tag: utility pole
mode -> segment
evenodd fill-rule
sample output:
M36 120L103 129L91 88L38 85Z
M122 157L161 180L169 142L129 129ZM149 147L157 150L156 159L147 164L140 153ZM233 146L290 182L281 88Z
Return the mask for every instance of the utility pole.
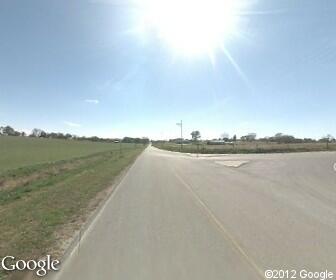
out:
M180 141L181 141L180 144L180 151L182 151L183 143L183 123L181 119L180 123L176 123L176 125L180 126L180 134L181 132Z

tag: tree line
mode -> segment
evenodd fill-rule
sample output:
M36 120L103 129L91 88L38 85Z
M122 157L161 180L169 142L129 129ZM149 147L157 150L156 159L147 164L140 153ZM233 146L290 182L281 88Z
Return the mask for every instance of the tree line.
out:
M117 138L103 138L95 136L88 137L82 136L78 136L73 134L57 132L47 132L41 129L34 128L29 135L24 132L15 130L15 129L8 125L6 126L0 126L0 135L7 136L20 136L25 137L46 138L76 140L83 140L96 142L119 143L117 142L128 143L136 143L147 144L149 143L149 139L145 137L139 138L140 137L133 138L135 137L125 137L121 139Z
M223 133L220 138L209 140L204 140L209 144L214 144L212 145L230 142L234 143L238 141L247 142L252 142L256 141L265 142L272 142L281 144L302 143L314 143L318 142L327 143L335 143L336 139L332 135L328 134L324 136L319 139L305 138L298 138L294 136L281 133L276 133L274 136L268 137L257 138L257 133L251 133L244 135L239 138L235 135L230 138L228 133ZM178 138L174 139L170 139L169 141L177 144L183 143L198 142L201 137L200 131L196 130L191 132L191 140Z

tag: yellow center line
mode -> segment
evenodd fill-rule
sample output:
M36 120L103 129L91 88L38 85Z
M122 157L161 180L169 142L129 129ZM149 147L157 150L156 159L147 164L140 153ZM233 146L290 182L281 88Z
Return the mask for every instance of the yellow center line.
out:
M243 256L246 261L253 267L255 271L261 279L266 279L264 275L264 272L255 262L245 251L234 238L225 228L223 225L210 209L206 204L193 189L190 184L188 184L173 168L173 171L175 175L181 182L195 199L205 212L210 219L217 227L220 231L226 240L227 240L232 243L233 247L237 250L240 255Z

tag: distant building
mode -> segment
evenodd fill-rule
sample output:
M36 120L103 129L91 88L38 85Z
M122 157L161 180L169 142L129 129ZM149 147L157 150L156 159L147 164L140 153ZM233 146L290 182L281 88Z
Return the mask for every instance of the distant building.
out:
M207 141L207 144L210 145L233 145L233 142L229 141L221 140L211 140Z

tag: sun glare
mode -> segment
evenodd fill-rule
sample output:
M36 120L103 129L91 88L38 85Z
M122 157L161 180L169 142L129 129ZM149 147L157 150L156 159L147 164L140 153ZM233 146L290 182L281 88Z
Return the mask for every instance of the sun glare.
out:
M237 30L239 6L240 1L236 0L141 0L143 10L142 21L145 29L155 32L158 37L177 52L187 55L195 55L207 53L211 54L217 49L221 48L228 38L230 38Z

